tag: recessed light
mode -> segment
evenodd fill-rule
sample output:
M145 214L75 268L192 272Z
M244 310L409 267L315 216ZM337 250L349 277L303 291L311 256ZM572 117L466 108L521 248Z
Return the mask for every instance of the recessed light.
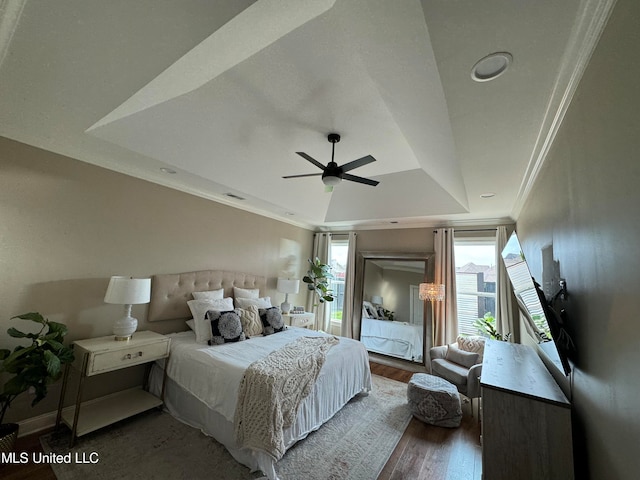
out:
M174 170L169 168L163 167L159 169L161 170L160 171L167 174L175 174L178 173Z
M471 77L474 81L481 82L486 82L495 79L504 73L512 62L513 58L511 54L507 52L497 52L488 55L476 62L471 71Z
M488 192L486 193L480 194L480 198L484 198L485 199L494 197L496 194L492 192Z

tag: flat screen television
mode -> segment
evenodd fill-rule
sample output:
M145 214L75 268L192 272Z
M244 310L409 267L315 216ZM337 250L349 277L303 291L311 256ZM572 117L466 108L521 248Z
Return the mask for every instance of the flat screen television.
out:
M568 375L571 370L568 360L573 344L563 325L565 320L555 311L547 300L542 290L531 274L516 233L514 231L501 254L523 317L526 331L538 344L549 360L555 364L559 370Z

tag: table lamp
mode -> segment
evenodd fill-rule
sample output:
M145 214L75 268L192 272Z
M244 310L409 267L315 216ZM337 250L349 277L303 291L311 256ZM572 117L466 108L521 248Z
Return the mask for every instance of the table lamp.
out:
M137 328L138 321L131 316L131 309L133 304L142 304L150 302L150 296L151 278L135 278L123 276L112 276L109 283L104 299L105 303L124 305L124 316L115 321L113 325L113 332L116 340L122 341L129 340Z
M288 302L288 294L297 294L299 291L299 280L295 279L282 278L278 278L277 283L277 290L281 293L285 293L285 298L284 302L280 305L282 313L287 314L291 311L291 306Z

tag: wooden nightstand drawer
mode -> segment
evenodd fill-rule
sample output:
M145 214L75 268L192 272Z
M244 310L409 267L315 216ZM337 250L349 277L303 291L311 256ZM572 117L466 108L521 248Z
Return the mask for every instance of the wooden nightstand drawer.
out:
M314 325L315 315L312 313L307 312L302 314L283 314L283 319L286 324L290 326L296 327L300 327L313 328Z
M90 356L86 374L88 376L109 371L149 362L167 357L169 352L169 340L166 341L145 345L134 346L116 351L109 351L92 354Z
M170 348L170 338L153 332L145 331L135 332L131 340L125 341L115 341L113 336L102 337L76 341L74 348L76 353L74 365L78 370L82 370L83 357L88 355L86 367L83 373L87 376L99 374L149 362L168 357Z

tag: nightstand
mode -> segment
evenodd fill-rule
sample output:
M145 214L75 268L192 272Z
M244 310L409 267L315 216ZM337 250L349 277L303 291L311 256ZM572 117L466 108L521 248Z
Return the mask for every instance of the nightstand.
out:
M81 436L131 416L162 405L164 392L164 383L166 379L166 367L160 399L141 387L129 389L82 403L83 388L86 377L97 375L137 365L145 364L162 359L168 359L170 350L170 338L154 332L146 331L137 331L129 341L115 341L113 335L77 341L73 344L75 359L73 363L66 366L56 420L56 429L62 421L71 428L70 448L77 436ZM72 368L80 373L75 405L63 409L69 374ZM145 376L145 388L147 382L150 365Z
M282 317L286 325L296 327L300 327L312 329L314 328L315 320L315 313L305 312L297 314L292 313L286 314L282 314Z

